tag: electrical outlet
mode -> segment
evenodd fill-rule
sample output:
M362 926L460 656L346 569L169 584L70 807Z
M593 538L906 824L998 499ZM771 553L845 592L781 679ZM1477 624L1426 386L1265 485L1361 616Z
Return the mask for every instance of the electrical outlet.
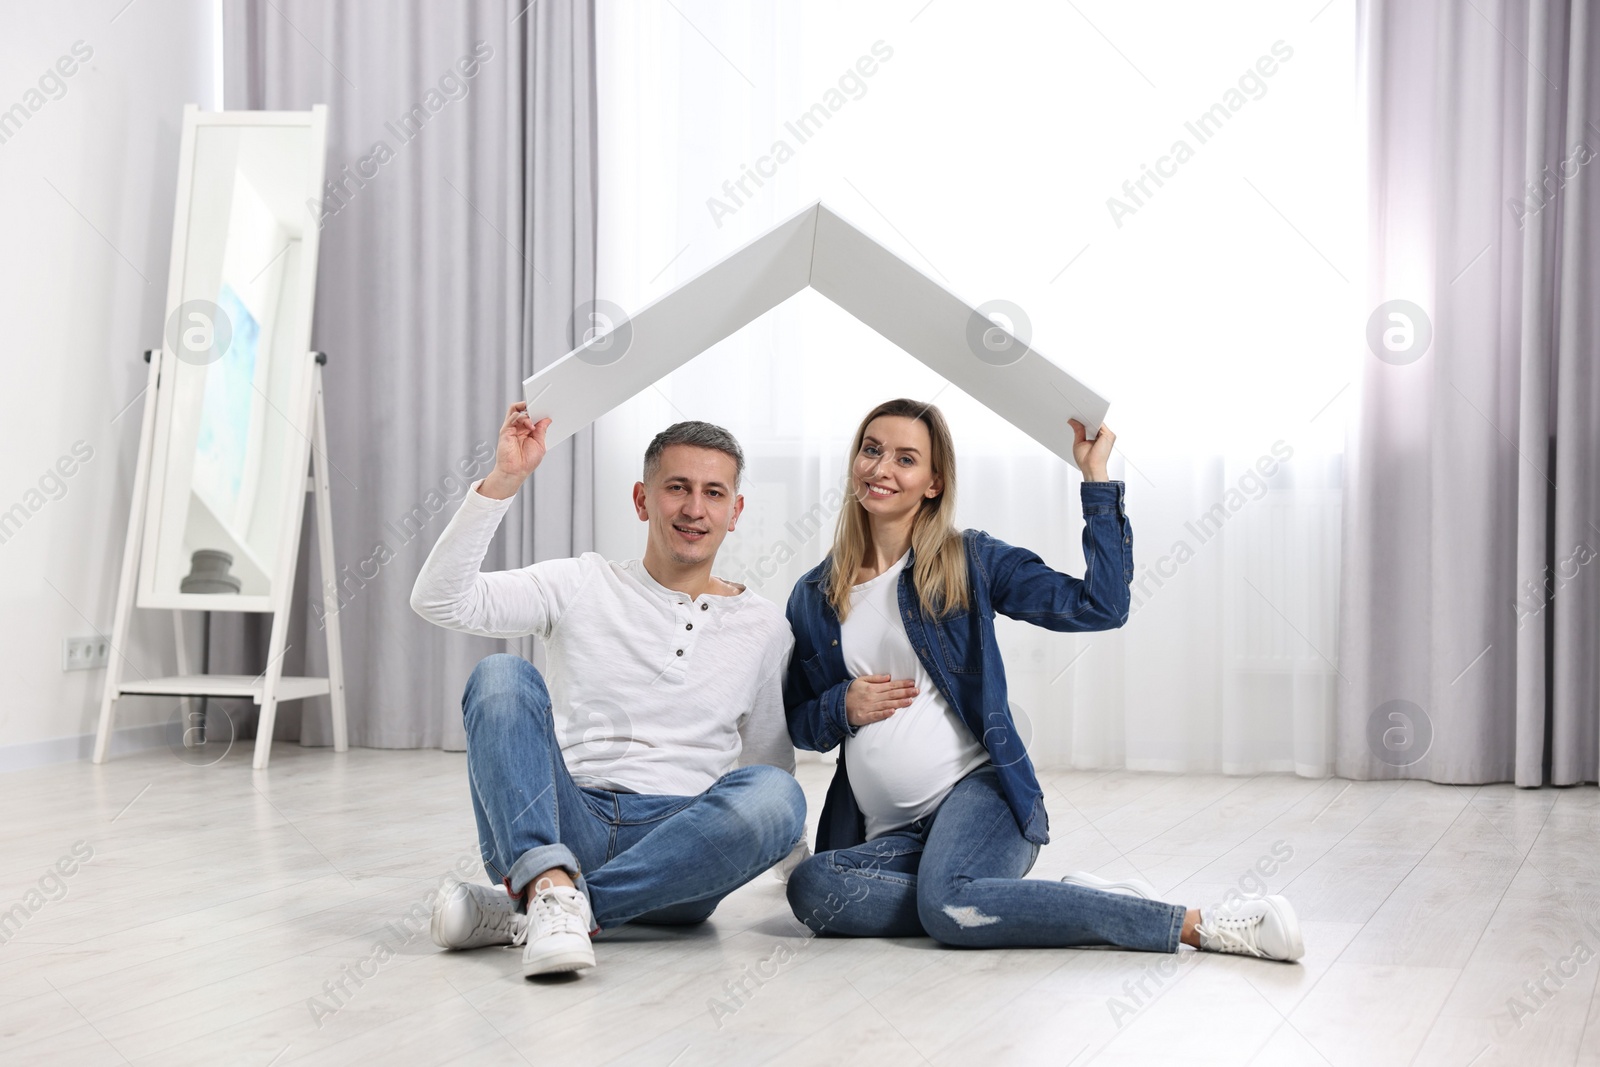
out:
M62 664L63 671L86 670L106 667L109 656L109 639L97 636L89 637L71 637L64 639L63 645Z

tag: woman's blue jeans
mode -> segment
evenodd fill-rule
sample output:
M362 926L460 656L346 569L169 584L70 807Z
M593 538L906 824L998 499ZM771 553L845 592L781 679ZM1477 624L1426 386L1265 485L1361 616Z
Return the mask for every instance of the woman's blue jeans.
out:
M814 932L850 936L906 937L927 935L948 945L967 947L1054 947L1108 945L1148 951L1177 952L1186 908L1049 880L1023 878L1037 859L1039 846L1024 839L1000 790L996 770L987 764L963 778L930 817L853 847L815 854L791 873L786 891L793 913Z
M722 898L786 857L804 834L805 797L793 776L773 766L752 765L730 771L697 796L626 793L578 786L569 775L556 738L549 694L538 670L521 656L498 654L483 659L472 672L463 695L470 788L485 868L516 897L540 873L556 867L566 869L589 898L597 926L603 930L628 922L695 923L708 918Z

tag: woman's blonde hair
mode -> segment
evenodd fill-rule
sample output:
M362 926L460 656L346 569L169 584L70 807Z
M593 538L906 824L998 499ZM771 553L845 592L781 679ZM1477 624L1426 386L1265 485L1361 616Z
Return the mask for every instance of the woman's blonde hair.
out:
M927 428L931 444L930 463L935 476L942 479L942 490L937 496L923 499L913 524L911 544L914 554L912 580L924 614L935 616L967 609L969 602L968 576L962 535L954 526L956 470L953 440L941 412L934 405L901 398L882 403L870 411L860 423L847 458L846 477L850 490L840 511L830 555L833 564L827 585L827 598L841 622L848 616L854 575L864 559L870 535L869 518L856 493L854 467L869 425L880 416L896 416L920 420Z

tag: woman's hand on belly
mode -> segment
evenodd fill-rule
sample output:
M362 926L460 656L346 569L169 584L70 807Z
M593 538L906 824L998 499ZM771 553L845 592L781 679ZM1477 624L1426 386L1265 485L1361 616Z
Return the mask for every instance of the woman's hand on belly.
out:
M847 688L845 701L848 723L855 728L886 719L900 709L911 705L920 691L913 680L892 680L890 674L881 675L857 676Z

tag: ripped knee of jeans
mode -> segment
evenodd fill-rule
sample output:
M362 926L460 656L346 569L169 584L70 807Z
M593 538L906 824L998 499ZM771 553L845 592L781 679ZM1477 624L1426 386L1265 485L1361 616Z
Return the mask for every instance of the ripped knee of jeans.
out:
M994 924L1000 921L998 917L987 915L974 906L959 906L947 904L941 908L943 914L958 926L964 929L972 929Z

